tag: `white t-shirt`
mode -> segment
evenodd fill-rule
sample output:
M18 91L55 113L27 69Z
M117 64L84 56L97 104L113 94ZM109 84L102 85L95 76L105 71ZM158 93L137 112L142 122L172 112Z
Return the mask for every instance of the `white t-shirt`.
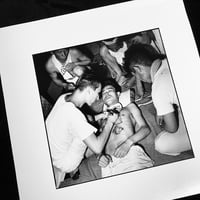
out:
M157 69L159 60L154 61L154 62L151 67L151 77L153 82L152 87L152 99L154 104L157 111L157 115L159 115L159 116L167 114L174 111L173 103L179 106L178 101L178 100L174 86L171 75L170 73L168 64L166 59L163 59L161 65L159 69Z
M96 132L96 128L89 124L86 119L83 113L71 102L65 102L65 95L60 96L46 120L46 125L48 137L53 164L56 167L64 172L70 172L76 169L79 165L84 156L85 151L87 146L83 141L85 139L93 133Z
M118 63L118 64L122 65L123 64L123 60L125 55L125 51L127 50L127 45L124 41L123 43L123 47L121 48L116 52L112 51L109 49L108 50L111 55L116 58L116 59Z

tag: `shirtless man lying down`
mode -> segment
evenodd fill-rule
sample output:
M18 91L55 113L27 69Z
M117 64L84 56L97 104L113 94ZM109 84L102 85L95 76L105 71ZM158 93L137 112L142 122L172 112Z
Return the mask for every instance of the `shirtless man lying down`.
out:
M150 132L150 131L138 107L133 103L131 103L123 108L119 101L120 89L119 85L112 79L108 79L110 80L105 81L102 88L102 96L104 104L104 112L95 117L100 123L103 128L107 122L107 116L111 115L114 113L119 115L113 126L111 133L104 150L103 154L99 156L99 164L102 168L102 177L114 175L121 173L137 170L153 166L153 162L144 151L141 146L137 145L137 143L146 137Z

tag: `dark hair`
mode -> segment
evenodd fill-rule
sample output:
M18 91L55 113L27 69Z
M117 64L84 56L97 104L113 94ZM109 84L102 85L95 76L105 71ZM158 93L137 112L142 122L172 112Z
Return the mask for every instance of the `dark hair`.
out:
M89 86L94 89L94 90L100 86L101 82L101 81L97 75L94 71L88 71L88 72L83 74L83 75L78 81L76 85L76 89L78 89L82 91L85 88Z
M142 64L146 66L151 66L154 60L155 61L157 59L163 59L167 57L163 54L160 54L160 53L156 51L156 49L152 46L148 44L132 44L126 52L125 51L124 66L126 68L130 68L130 64L133 63L138 64Z
M118 83L117 83L115 79L111 78L107 79L102 82L102 89L107 86L110 85L114 87L116 92L121 92L121 88Z
M114 40L114 39L118 37L112 37L114 38L110 38L102 40L103 41L110 42Z

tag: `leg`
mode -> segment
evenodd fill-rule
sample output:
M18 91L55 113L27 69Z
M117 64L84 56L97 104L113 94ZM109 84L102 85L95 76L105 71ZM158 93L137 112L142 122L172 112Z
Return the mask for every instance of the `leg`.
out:
M175 133L170 133L166 131L163 131L156 137L155 142L155 149L159 152L163 154L172 155L177 155L184 151L191 150L191 146L186 128L184 122L183 117L181 112L179 112L179 127L177 132Z
M183 132L181 133L171 133L164 131L163 131L156 137L155 142L155 147L156 151L160 152L162 154L173 155L175 156L180 154L180 153L191 149L191 147L187 133Z
M68 186L82 183L99 179L100 177L101 179L101 169L95 156L93 155L94 156L90 156L90 157L83 160L79 167L79 170L80 174L78 179L74 180L70 178L65 180L62 183L61 181L60 187L64 187Z

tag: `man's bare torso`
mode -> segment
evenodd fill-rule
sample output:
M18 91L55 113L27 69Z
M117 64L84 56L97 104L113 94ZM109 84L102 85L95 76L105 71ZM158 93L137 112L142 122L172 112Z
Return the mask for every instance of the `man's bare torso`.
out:
M136 123L128 108L124 108L120 111L119 116L114 125L105 149L107 154L111 155L115 152L116 148L126 141L127 139L135 133L135 127Z

